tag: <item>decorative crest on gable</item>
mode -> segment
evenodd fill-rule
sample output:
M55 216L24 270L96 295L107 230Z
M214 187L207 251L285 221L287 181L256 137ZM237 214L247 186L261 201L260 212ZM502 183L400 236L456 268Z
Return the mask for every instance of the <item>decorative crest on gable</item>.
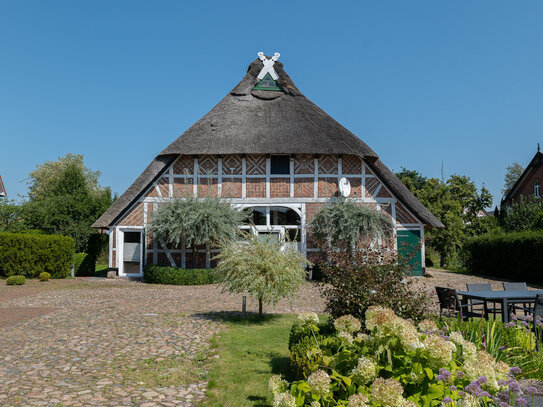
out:
M277 80L279 77L273 67L274 64L280 56L280 54L276 52L273 57L269 59L265 56L263 52L259 52L258 55L259 59L262 61L263 65L262 69L257 77L260 81L269 73L273 80Z

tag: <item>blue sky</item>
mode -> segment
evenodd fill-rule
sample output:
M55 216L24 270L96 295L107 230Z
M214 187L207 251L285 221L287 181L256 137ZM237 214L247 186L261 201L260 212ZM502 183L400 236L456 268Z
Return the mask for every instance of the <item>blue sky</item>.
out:
M528 164L543 136L543 1L475 1L279 1L267 2L216 1L89 1L11 1L0 1L0 171L10 197L26 194L25 178L36 165L71 152L83 154L88 167L102 172L101 183L121 194L160 151L208 111L237 84L258 52L280 52L285 68L303 93L371 146L391 169L410 168L430 177L440 177L443 162L445 176L455 173L468 175L480 186L484 183L496 198L500 196L506 166L514 161Z

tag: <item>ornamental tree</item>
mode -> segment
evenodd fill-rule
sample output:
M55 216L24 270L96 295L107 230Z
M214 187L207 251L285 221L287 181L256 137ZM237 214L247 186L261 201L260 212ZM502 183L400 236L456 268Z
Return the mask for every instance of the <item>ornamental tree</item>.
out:
M349 252L358 245L361 240L378 238L383 239L387 239L391 237L393 232L393 225L390 219L383 213L347 200L340 199L320 209L315 215L309 225L312 237L319 242L321 246L325 246L342 249Z
M281 299L295 295L305 280L306 272L304 266L306 262L305 257L297 250L284 247L282 242L271 238L263 239L246 232L243 236L244 241L229 240L222 243L220 254L216 257L219 261L217 267L219 283L225 291L236 294L247 295L259 300L259 315L262 316L262 303L274 305Z
M177 245L184 241L187 246L193 248L193 267L197 268L198 247L209 244L215 245L226 239L231 239L235 237L239 226L246 222L247 213L241 211L223 200L211 198L199 199L190 197L177 199L168 204L161 206L154 214L149 230L158 237L169 243Z

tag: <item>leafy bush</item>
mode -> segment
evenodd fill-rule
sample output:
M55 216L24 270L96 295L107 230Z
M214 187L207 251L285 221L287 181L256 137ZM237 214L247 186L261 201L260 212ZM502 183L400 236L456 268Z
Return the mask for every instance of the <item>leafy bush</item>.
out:
M62 278L68 276L70 273L74 249L74 240L69 237L54 235L45 235L0 233L0 276L23 275L30 278L34 278L38 277L40 273L45 271L50 273L53 278Z
M529 281L537 283L543 283L543 265L540 260L540 255L543 250L543 231L526 231L522 232L494 235L485 235L469 239L464 246L464 262L466 267L474 273L522 281Z
M477 351L475 345L467 340L458 331L444 337L434 322L429 320L421 321L418 326L395 315L391 309L382 307L371 307L366 311L365 328L370 334L356 333L362 326L352 316L346 316L335 321L336 333L324 337L313 332L315 324L314 320L301 318L299 323L306 323L312 332L296 344L291 351L297 359L307 359L298 365L310 367L305 379L289 384L277 376L272 376L268 384L278 406L320 406L401 406L405 407L451 405L498 405L494 398L501 392L519 385L514 380L514 375L521 373L518 367L511 369L506 363L496 360L485 351ZM305 353L297 350L305 346ZM507 394L499 394L506 401Z
M327 284L321 287L322 293L326 300L326 311L334 317L349 314L362 319L366 311L371 305L382 305L393 309L399 316L417 321L421 319L426 311L428 299L424 291L413 289L411 280L407 280L406 276L411 270L408 259L397 259L392 253L382 249L366 249L357 251L351 256L342 252L328 251L329 264L322 264Z
M49 280L51 276L50 273L46 272L41 272L39 276L40 281L45 282Z
M76 253L73 258L74 268L74 274L77 276L91 276L95 274L95 258L87 253Z
M150 264L145 266L144 275L144 280L146 283L159 284L182 285L202 285L215 283L217 279L217 271L214 269L187 269L159 266Z
M20 275L12 275L6 279L6 285L24 285L26 281L26 279L24 276Z

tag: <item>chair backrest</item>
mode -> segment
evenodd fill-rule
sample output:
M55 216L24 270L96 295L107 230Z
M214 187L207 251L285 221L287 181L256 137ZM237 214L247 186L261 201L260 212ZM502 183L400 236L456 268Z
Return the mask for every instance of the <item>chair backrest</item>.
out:
M526 282L503 282L503 289L506 291L514 291L527 290L528 288Z
M534 319L534 324L535 324L537 319L539 319L543 320L543 295L537 295L536 297L533 315ZM536 318L539 317L541 318Z
M491 284L487 283L477 284L468 283L470 284L466 284L467 288L467 291L492 291L492 287Z
M458 309L459 300L455 289L448 288L442 287L435 287L436 290L441 309L459 310Z

